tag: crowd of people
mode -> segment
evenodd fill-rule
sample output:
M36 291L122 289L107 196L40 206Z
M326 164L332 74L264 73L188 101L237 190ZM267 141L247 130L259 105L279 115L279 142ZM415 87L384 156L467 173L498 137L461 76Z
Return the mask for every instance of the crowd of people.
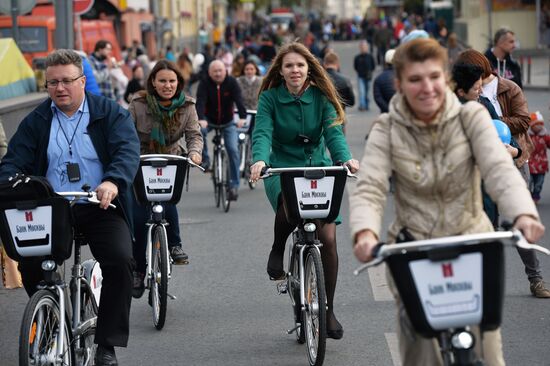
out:
M112 43L99 40L91 56L82 55L70 50L57 50L48 56L46 74L49 98L25 118L11 140L0 166L2 180L17 172L46 176L56 190L79 190L67 172L67 161L82 168L77 181L90 183L101 201L100 207L79 206L76 210L77 227L87 236L92 252L101 264L104 277L96 336L96 365L117 365L114 348L127 345L131 296L139 298L144 292L146 208L132 199L131 187L141 153L187 154L194 163L210 168L206 137L213 125L224 126L223 134L230 161L230 200L237 200L240 177L237 132L244 124L247 109L258 110L252 132L253 156L250 179L256 182L263 167L329 166L341 161L360 177L350 200L353 249L359 261L369 261L382 234L382 215L391 180L395 194L396 217L389 229L389 243L403 230L416 239L491 231L499 227L500 217L510 220L533 242L545 233L537 209L548 164L546 152L550 142L541 112L530 113L522 89L521 70L511 55L515 46L515 32L505 28L497 30L492 47L484 53L462 47L441 21L408 15L401 18L336 24L330 21L295 22L285 30L254 24L266 33L256 36L240 25L227 25L223 38L217 34L212 45L205 42L200 53L193 55L185 48L179 54L167 46L162 58L153 62L138 41L123 52L123 60L114 60ZM340 72L343 65L329 43L335 39L359 39L359 52L352 63L357 76L359 112L371 110L370 92L381 113L370 130L361 164L351 156L345 135L345 110L357 102L351 81ZM327 337L341 339L345 330L333 312L338 269L336 227L342 216L321 226L319 232L327 295ZM286 240L295 227L286 217L278 177L264 180L267 197L275 213L273 242L267 263L267 275L274 280L284 279L283 259ZM438 364L438 350L434 342L417 336L413 329L402 328L409 323L406 312L400 310L399 335L401 356L405 365ZM176 205L165 205L170 253L175 264L186 264L190 260L183 248ZM518 249L534 297L550 299L536 254ZM504 365L500 331L487 332L479 345L489 364ZM19 265L27 292L32 295L39 281L36 260L24 260ZM496 120L509 129L510 141L500 142L492 120ZM99 212L111 202L117 202L118 211ZM404 306L390 278L398 308ZM300 34L302 42L292 41L291 33ZM122 66L131 69L130 79L124 74ZM453 81L446 78L449 68Z

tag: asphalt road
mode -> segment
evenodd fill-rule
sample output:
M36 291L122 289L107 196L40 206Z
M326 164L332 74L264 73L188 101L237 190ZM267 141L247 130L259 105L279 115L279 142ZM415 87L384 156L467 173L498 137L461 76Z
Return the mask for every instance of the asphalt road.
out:
M121 365L228 365L307 365L305 346L296 343L293 335L287 335L285 331L293 326L292 310L287 295L277 295L274 283L269 281L265 272L266 261L272 241L273 213L267 201L261 183L255 191L242 186L239 198L227 214L215 208L209 176L193 171L189 191L184 193L179 205L182 235L191 263L186 266L176 266L168 290L178 299L169 302L166 326L162 331L155 331L146 297L133 301L131 312L131 333L128 348L116 350ZM335 311L345 330L343 340L327 340L326 365L399 365L395 356L395 310L392 300L385 296L386 284L374 275L353 276L352 271L358 264L352 256L348 225L344 222L338 229L340 268ZM550 300L541 300L531 297L521 261L514 250L507 250L506 255L506 294L502 329L505 358L509 365L550 365ZM0 289L0 365L16 365L19 325L27 299L23 290ZM365 135L378 112L373 104L370 112L359 112L355 107L349 109L347 135L354 156L361 158ZM334 44L342 60L342 71L354 80L352 61L358 46L354 42ZM531 110L539 109L548 120L549 92L526 91ZM550 184L547 183L539 208L545 225L550 226ZM550 259L541 257L544 275L550 279ZM345 219L349 211L346 196L341 211ZM390 209L385 220L386 227L393 216ZM544 244L549 242L550 234L546 234Z

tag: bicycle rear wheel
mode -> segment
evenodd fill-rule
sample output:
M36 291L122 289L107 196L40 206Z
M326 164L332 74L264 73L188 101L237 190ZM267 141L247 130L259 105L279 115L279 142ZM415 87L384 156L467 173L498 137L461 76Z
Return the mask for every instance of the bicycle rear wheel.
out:
M217 150L214 153L213 165L212 170L212 178L214 190L214 196L216 207L219 207L221 202L220 192L221 180L221 172L219 168L221 165L219 160L221 160L220 155Z
M326 298L323 269L320 255L316 248L312 247L306 251L305 260L305 272L304 276L305 298L306 304L302 316L309 363L312 366L318 366L323 364L325 354L326 338Z
M21 327L19 343L19 366L44 365L54 364L57 365L72 365L74 358L71 342L70 322L65 314L60 314L59 306L57 297L51 291L45 290L39 290L30 299L25 309ZM60 354L57 354L60 332L63 332L64 338L63 348ZM60 329L60 324L61 316L65 316L66 319L64 329Z
M222 174L221 177L220 194L222 205L224 212L228 212L230 207L230 201L228 197L228 193L230 188L229 184L230 174L230 167L227 154L224 149L222 152L222 156L221 161L222 161L221 170Z
M81 288L81 313L80 317L81 323L81 330L80 334L74 334L74 352L79 365L94 365L94 360L97 349L97 344L94 343L97 321L97 316L98 308L93 294L90 288L84 283Z
M168 253L166 233L162 225L157 225L154 230L153 234L152 251L152 278L150 278L150 297L153 314L153 322L156 329L161 330L164 325L166 316L167 304L168 272Z

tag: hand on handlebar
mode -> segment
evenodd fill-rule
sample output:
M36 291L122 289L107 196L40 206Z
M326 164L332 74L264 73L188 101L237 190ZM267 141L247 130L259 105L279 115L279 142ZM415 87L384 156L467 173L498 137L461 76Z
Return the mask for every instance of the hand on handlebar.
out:
M257 162L253 164L250 168L250 178L249 178L252 183L257 182L260 178L262 170L266 165L267 164L263 161L257 161Z
M379 242L379 241L375 234L370 230L363 230L356 235L354 244L353 248L353 252L357 259L362 262L370 262L373 258L373 250Z
M191 154L190 152L188 156L191 161L196 164L199 165L202 163L202 156L199 154L195 152L192 152Z
M359 161L355 159L351 159L344 163L344 165L346 165L352 174L355 173L359 170Z
M545 231L545 227L540 222L533 218L529 216L525 215L520 215L517 219L514 225L514 227L520 230L525 238L529 243L535 243L539 241L543 236Z
M236 124L236 127L240 129L241 128L245 125L246 121L246 119L239 119Z
M109 181L103 181L96 189L97 197L100 202L99 207L106 210L111 202L118 194L118 190L117 186L113 183Z
M201 128L207 128L208 126L208 122L205 120L199 120L198 122Z

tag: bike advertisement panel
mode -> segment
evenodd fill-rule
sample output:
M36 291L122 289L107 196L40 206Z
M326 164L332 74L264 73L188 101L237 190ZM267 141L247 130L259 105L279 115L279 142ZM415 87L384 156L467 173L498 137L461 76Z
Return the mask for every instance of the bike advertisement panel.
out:
M23 257L51 255L52 251L52 206L42 206L27 210L9 209L5 210L6 219L9 226L15 247L18 254Z
M457 259L441 261L433 261L428 259L416 260L409 263L410 270L427 320L431 327L436 330L443 330L469 324L479 324L482 318L483 300L483 270L481 253L461 254Z
M300 217L304 219L316 219L325 218L329 215L331 206L335 177L330 176L319 179L309 179L301 177L294 178L294 182L296 191L296 195Z

